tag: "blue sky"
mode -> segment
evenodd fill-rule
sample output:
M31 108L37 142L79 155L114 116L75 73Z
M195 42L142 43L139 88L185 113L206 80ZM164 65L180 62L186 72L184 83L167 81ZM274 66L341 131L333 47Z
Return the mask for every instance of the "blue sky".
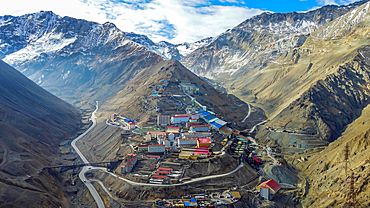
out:
M234 27L243 21L251 17L266 11L283 13L297 11L297 12L308 11L328 4L342 5L354 2L356 0L286 0L282 1L264 0L62 0L11 0L3 3L0 9L0 15L12 15L16 16L41 11L39 10L52 11L61 16L69 16L84 19L101 23L112 22L123 31L128 32L133 32L146 35L154 41L157 42L164 40L172 43L193 42L207 37L216 36L228 29Z

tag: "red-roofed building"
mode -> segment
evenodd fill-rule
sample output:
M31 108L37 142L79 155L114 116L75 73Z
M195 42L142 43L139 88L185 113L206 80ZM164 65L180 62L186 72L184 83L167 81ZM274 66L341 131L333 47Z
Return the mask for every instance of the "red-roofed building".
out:
M269 180L264 182L260 184L257 188L258 191L260 191L260 187L262 186L267 187L269 188L271 193L274 194L281 188L281 185L277 183L277 182L272 179Z
M175 135L176 136L178 136L180 129L180 127L167 127L166 133L171 134L171 133Z
M159 159L160 157L161 156L151 155L147 155L147 158L150 159Z
M173 169L171 168L167 168L159 167L158 170L163 171L173 171Z
M197 147L200 148L206 148L210 147L212 143L210 139L211 138L206 137L208 138L198 138L197 141Z
M180 127L167 127L167 129L178 129L179 131Z
M168 178L168 176L160 175L152 175L152 178L159 179L164 179Z
M155 173L159 175L167 175L171 173L167 171L159 171L158 169Z

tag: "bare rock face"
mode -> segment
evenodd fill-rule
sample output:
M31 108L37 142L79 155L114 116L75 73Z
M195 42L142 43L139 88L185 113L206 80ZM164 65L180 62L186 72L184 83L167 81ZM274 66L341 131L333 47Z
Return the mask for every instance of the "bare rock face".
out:
M360 116L363 108L367 106L370 102L369 85L368 87L370 71L369 67L360 55L352 61L340 67L336 73L328 75L325 79L319 81L302 94L300 98L293 102L276 117L271 122L272 126L276 123L284 124L288 128L300 128L310 133L317 134L323 139L331 142L340 136L345 129L345 126L349 124L355 119ZM363 47L360 51L366 50Z
M309 192L302 204L311 207L342 207L346 201L350 186L350 178L348 178L353 172L354 180L354 185L355 201L359 207L368 207L370 203L369 190L370 169L369 146L370 137L369 127L370 109L368 105L362 112L362 115L351 124L347 128L340 138L333 142L319 153L313 154L307 153L309 158L308 161L296 164L306 175L310 181ZM346 176L344 166L345 166L344 159L345 147L348 143L349 149L349 158L348 171Z
M291 12L293 13L266 13L250 18L234 28L223 33L217 37L211 42L199 48L182 59L181 62L192 71L201 76L218 80L218 81L226 79L230 77L236 77L252 71L264 68L267 63L275 61L278 54L288 52L293 48L302 46L312 32L329 22L341 16L356 7L363 4L368 1L362 1L357 3L346 6L326 6L309 12L301 13Z

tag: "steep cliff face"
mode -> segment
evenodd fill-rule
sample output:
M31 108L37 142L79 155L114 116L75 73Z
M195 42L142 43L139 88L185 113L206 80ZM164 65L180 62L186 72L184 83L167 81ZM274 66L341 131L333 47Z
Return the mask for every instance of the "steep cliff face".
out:
M142 69L160 61L161 57L127 38L124 33L117 28L111 23L100 24L67 17L61 17L49 12L41 12L37 13L16 17L6 16L2 18L0 35L2 52L1 57L6 62L15 67L38 84L55 94L71 100L82 99L101 99L117 92L122 88L123 84Z
M270 13L264 13L247 20L234 28L223 33L216 38L210 43L196 50L181 60L184 65L199 75L218 80L224 80L233 75L238 76L258 70L265 67L267 63L276 61L276 56L281 53L288 52L293 48L301 46L305 41L311 32L346 13L357 6L361 5L368 1L363 1L347 6L326 6L310 12L302 13L298 13L294 12L285 14L279 13L274 14Z

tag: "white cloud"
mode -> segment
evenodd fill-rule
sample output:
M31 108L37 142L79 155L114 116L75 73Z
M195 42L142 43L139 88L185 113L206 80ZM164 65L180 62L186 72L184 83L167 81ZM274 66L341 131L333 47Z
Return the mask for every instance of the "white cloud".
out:
M339 5L334 1L336 0L317 0L316 2L320 5Z
M235 26L246 19L261 13L263 10L237 6L220 6L212 5L209 0L127 0L123 1L115 0L36 0L31 1L27 0L11 0L4 4L0 9L0 15L21 15L29 13L37 12L41 10L52 11L57 14L63 16L69 16L103 23L108 21L113 23L124 32L133 32L147 35L155 42L163 40L174 43L191 42L210 36L216 36L223 32L227 29ZM224 0L232 3L235 0Z

